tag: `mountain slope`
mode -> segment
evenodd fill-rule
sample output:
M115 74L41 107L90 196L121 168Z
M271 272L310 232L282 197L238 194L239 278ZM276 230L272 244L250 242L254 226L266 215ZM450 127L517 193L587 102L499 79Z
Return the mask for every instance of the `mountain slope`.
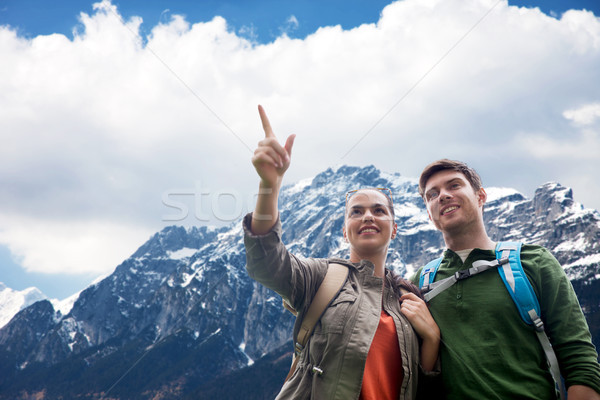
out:
M57 311L49 301L38 302L18 313L0 332L0 399L28 398L25 393L46 393L41 398L96 398L102 394L111 398L181 398L192 395L231 398L228 393L239 393L241 382L259 381L265 383L241 388L248 398L272 398L289 366L292 315L282 309L280 297L249 279L246 272L241 222L226 227L168 227L155 234L109 276L82 291L67 316ZM382 172L372 167L342 167L327 170L314 177L283 188L280 198L283 240L291 251L304 257L347 256L348 248L341 235L345 194L348 190L368 186L392 188L399 236L390 245L389 266L405 276L441 253L443 246L441 235L430 224L415 180ZM570 189L549 182L537 189L531 200L511 189L490 189L484 216L493 240L523 240L548 247L562 263L576 290L597 344L599 337L600 215L597 211L585 209L574 201Z

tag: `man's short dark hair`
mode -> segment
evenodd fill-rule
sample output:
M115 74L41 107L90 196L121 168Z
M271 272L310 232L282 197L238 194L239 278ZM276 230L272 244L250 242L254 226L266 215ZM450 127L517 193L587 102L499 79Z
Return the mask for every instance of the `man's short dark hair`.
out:
M428 165L423 171L420 176L419 183L419 193L424 199L424 193L427 182L435 173L446 170L453 170L462 173L470 184L475 192L482 188L482 184L481 179L477 172L473 168L469 167L466 163L458 161L446 159L441 159Z

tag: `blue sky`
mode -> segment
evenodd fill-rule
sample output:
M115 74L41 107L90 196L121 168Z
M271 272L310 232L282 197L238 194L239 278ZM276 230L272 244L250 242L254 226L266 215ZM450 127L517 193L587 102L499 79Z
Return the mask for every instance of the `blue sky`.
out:
M254 27L258 40L262 42L270 41L280 35L280 29L289 25L288 19L292 14L298 19L297 29L292 23L289 33L294 37L304 37L321 26L341 24L346 29L368 22L377 22L381 9L390 2L377 0L363 1L341 1L337 0L324 2L312 1L214 1L164 1L151 0L147 1L128 1L112 2L117 6L124 17L142 16L145 26L151 27L168 19L170 14L183 14L189 22L209 21L216 15L221 15L234 27ZM45 34L57 32L68 34L77 23L77 17L80 11L92 13L91 3L82 8L84 2L78 1L49 2L41 0L31 1L3 1L2 20L22 28L22 32L30 35Z
M142 28L148 29L161 22L166 22L171 14L184 14L189 22L209 21L216 15L223 16L236 31L245 26L253 28L256 40L263 43L271 41L280 35L283 28L292 37L302 38L323 26L340 24L345 30L364 24L378 21L381 10L391 1L373 0L271 0L233 1L211 0L194 1L184 0L132 0L128 1L114 1L123 17L140 16L144 21ZM42 34L61 33L70 36L74 26L78 25L78 16L80 12L92 13L92 4L78 0L51 2L43 0L0 0L0 23L17 27L20 34L30 37ZM530 7L538 7L548 15L559 15L568 9L586 9L599 14L600 2L593 0L571 0L535 1L524 0L520 1L509 1L510 5ZM297 25L287 21L292 14L297 19Z
M35 286L50 297L62 299L86 287L95 277L108 274L153 234L167 225L226 224L251 209L256 179L249 162L252 147L261 136L255 105L264 104L277 134L298 133L287 184L316 174L327 168L342 164L374 166L415 178L426 163L442 156L465 160L479 170L487 186L512 187L528 196L550 179L573 188L576 201L600 210L600 191L595 171L600 170L600 87L597 77L600 61L600 3L596 1L509 1L480 0L328 1L116 1L95 4L80 1L0 0L0 192L0 281L17 290ZM514 7L539 7L540 11Z

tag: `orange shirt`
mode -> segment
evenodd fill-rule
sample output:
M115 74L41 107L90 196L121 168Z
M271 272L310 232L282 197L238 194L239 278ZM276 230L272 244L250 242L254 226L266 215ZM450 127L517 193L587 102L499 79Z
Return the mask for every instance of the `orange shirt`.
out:
M403 377L402 361L401 357L395 324L393 318L383 310L381 312L380 321L367 357L360 396L359 400L398 400Z

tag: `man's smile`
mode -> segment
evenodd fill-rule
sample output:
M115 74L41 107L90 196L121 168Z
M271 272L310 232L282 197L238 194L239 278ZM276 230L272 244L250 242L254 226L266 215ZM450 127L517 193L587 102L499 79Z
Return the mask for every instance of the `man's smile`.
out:
M441 215L444 215L456 210L460 207L454 205L452 206L450 206L442 210Z

